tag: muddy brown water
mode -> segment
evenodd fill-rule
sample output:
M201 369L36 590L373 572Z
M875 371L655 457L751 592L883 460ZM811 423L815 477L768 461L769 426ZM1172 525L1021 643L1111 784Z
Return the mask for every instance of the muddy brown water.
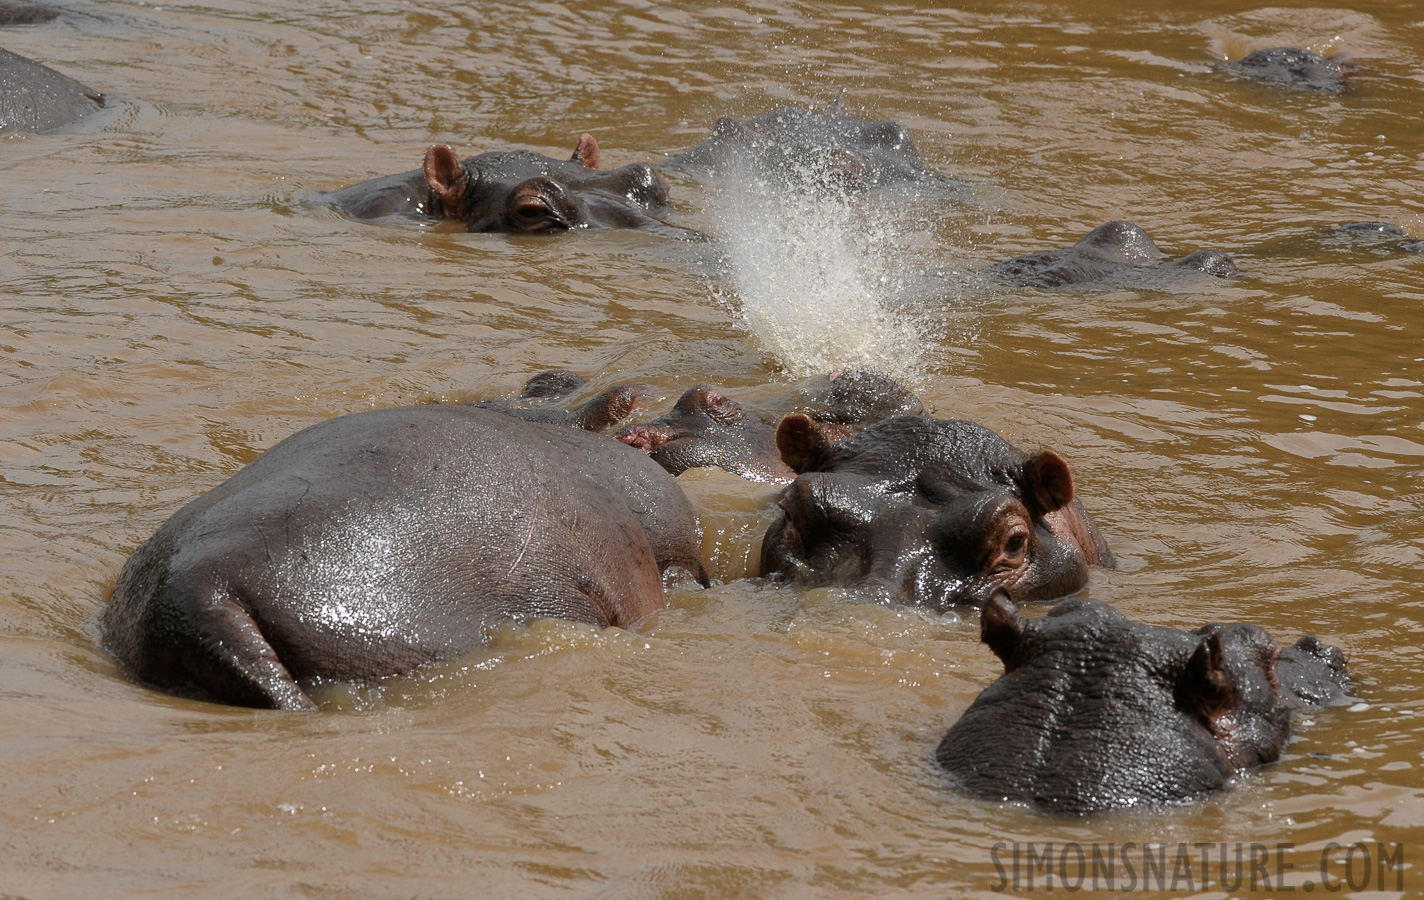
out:
M1424 21L1410 3L1369 2L1343 7L1170 1L1135 10L1088 2L915 6L839 3L476 2L144 3L76 1L59 21L0 32L0 43L104 90L111 103L93 124L62 135L0 137L0 896L610 897L997 896L1007 844L1286 844L1284 885L1304 890L1329 844L1401 845L1405 895L1424 891L1423 703L1424 545L1424 256L1328 241L1331 225L1383 219L1424 238ZM603 385L636 378L675 394L696 381L766 400L817 368L879 363L911 378L936 413L978 419L1024 445L1059 449L1123 565L1095 576L1089 592L1143 621L1188 628L1212 620L1259 622L1285 641L1307 631L1347 648L1358 683L1353 704L1309 716L1280 764L1242 778L1232 791L1185 807L1064 822L955 794L931 763L937 739L999 670L970 614L959 620L741 577L752 570L773 491L717 473L689 472L718 586L671 591L669 608L627 632L548 623L498 633L490 650L372 688L327 692L322 714L274 714L183 701L133 686L97 645L95 616L125 556L176 509L291 432L331 416L400 403L509 395L534 371L566 366ZM601 138L606 164L655 159L699 141L717 116L828 102L844 87L850 111L906 123L930 166L973 186L962 202L899 201L865 219L856 209L745 208L674 177L680 221L723 235L722 249L632 231L532 238L362 225L310 202L311 193L414 167L429 143L567 153L582 130ZM1206 245L1232 253L1246 277L1172 290L1047 293L990 286L972 273L998 258L1069 243L1111 217L1134 220L1175 256ZM1286 43L1344 55L1366 68L1342 96L1284 92L1226 78L1212 63ZM1243 894L1216 868L1168 893Z

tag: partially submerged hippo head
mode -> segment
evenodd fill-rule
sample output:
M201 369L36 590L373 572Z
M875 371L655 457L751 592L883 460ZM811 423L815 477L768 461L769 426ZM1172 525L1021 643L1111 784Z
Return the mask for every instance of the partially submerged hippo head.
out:
M1224 65L1224 69L1235 75L1292 89L1316 91L1331 94L1341 94L1345 88L1345 77L1357 71L1356 67L1345 65L1308 50L1290 47L1276 47L1254 51L1241 59Z
M327 196L328 200L361 219L396 215L460 221L472 232L552 233L581 228L633 228L664 225L661 218L672 211L667 183L646 163L634 163L611 170L600 170L600 146L590 134L584 134L568 160L559 160L529 151L492 151L462 160L448 144L433 145L426 153L422 170L356 184Z
M527 421L572 427L596 433L621 422L645 405L654 392L647 384L627 383L615 385L573 408L563 408L546 404L566 398L587 383L581 376L566 370L549 370L532 376L517 399L520 406L505 400L476 401L467 405L498 411Z
M709 138L696 146L666 159L662 166L713 179L756 177L798 187L834 186L853 190L907 184L957 189L961 186L926 169L905 126L895 121L874 122L845 114L840 96L820 113L797 107L786 107L743 121L726 115L717 121Z
M766 532L762 554L762 574L866 587L886 600L945 611L959 605L982 605L999 590L1020 601L1057 599L1080 591L1087 583L1089 565L1113 565L1112 555L1076 498L1068 464L1051 449L1027 456L990 430L972 422L916 416L895 416L847 437L838 426L821 423L802 413L783 418L776 436L782 458L799 476L777 499L784 515Z
M711 387L700 386L687 390L669 413L647 424L629 426L614 436L620 441L641 450L674 475L699 467L717 467L754 481L788 482L795 475L782 461L777 452L773 425L722 392Z
M1220 278L1234 278L1241 274L1229 256L1220 250L1204 248L1171 261L1145 231L1131 222L1113 220L1103 224L1069 247L1019 256L994 264L987 270L991 275L1014 285L1053 289L1072 286L1097 285L1116 287L1166 287L1175 276L1208 275Z
M1345 683L1342 655L1309 637L1290 649L1292 669L1268 632L1254 625L1209 625L1192 632L1133 623L1107 604L1087 599L1065 600L1040 619L1025 619L1003 595L995 595L981 612L982 639L1004 663L1005 674L984 690L938 745L937 760L967 792L987 799L1026 803L1044 812L1082 816L1103 810L1188 801L1225 788L1235 773L1277 760L1290 734L1290 711L1309 704L1306 671L1318 690L1313 696L1339 696ZM1322 650L1304 647L1310 640Z
M648 423L630 426L617 434L617 439L644 451L671 473L678 474L695 467L717 467L754 481L788 483L797 475L782 459L776 443L776 427L761 411L750 410L718 389L699 385L685 392L670 412ZM858 428L895 415L923 413L921 399L891 377L871 371L837 371L804 383L790 398L790 407L825 425L823 434L847 435Z

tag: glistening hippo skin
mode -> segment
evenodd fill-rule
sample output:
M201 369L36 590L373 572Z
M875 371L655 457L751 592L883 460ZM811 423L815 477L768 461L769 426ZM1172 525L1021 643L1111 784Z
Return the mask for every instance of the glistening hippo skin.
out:
M104 106L103 95L79 82L48 67L0 48L0 132L15 131L42 133L56 130L72 124Z
M360 219L376 219L395 216L418 219L452 220L464 223L468 231L546 233L581 228L630 228L667 226L660 220L672 211L667 184L648 164L636 163L607 171L599 170L601 151L593 136L584 134L569 160L558 160L529 151L491 151L461 161L449 145L439 144L428 149L422 169L360 183L320 197Z
M130 556L101 618L106 645L137 681L173 693L245 706L296 709L314 706L305 687L327 680L365 683L486 644L488 630L502 621L555 617L602 626L630 624L665 605L661 572L676 565L706 584L694 511L674 480L647 458L608 438L571 428L524 422L497 412L465 406L425 405L362 412L317 424L281 442L224 483L184 506Z
M647 424L629 426L615 435L616 439L646 453L657 463L674 475L699 467L717 467L754 481L787 483L793 479L795 473L780 460L775 443L775 429L772 424L715 388L694 387L683 394L669 413Z
M845 115L840 97L821 113L790 106L742 122L727 116L717 121L709 138L689 150L670 156L659 166L708 179L758 177L801 187L827 185L858 189L902 185L916 185L954 191L963 186L926 169L905 126L893 121L876 122Z
M616 435L617 439L646 452L674 475L695 467L717 467L754 481L788 483L797 474L781 460L771 415L748 409L719 390L708 387L695 387L684 393L671 412L646 424L629 426ZM844 371L813 379L799 387L789 400L789 408L808 414L815 422L838 426L841 435L891 416L924 412L920 399L889 376L869 371Z
M867 587L884 600L946 611L958 605L980 606L1000 589L1017 601L1059 599L1086 586L1089 566L1113 566L1112 555L1075 495L1068 464L1050 449L1028 456L988 429L971 422L909 415L887 419L848 437L804 414L783 418L776 439L783 459L799 476L777 499L784 515L770 527L764 539L761 566L764 575Z
M1010 284L1051 289L1074 286L1133 287L1165 287L1175 278L1193 275L1208 275L1223 278L1238 277L1240 273L1229 256L1220 250L1204 249L1164 263L1165 255L1142 228L1126 221L1110 221L1098 227L1070 247L1016 257L989 266L988 274Z
M982 639L1004 663L1005 674L984 690L940 742L935 757L964 791L984 799L1025 803L1045 813L1083 817L1104 810L1185 802L1224 789L1235 773L1278 760L1290 733L1290 713L1342 696L1346 683L1342 653L1308 636L1282 653L1266 630L1252 625L1208 625L1191 632L1134 623L1106 604L1088 599L1065 600L1040 619L1026 619L1001 595L994 596L981 612Z
M1238 76L1292 89L1316 91L1331 94L1341 94L1345 88L1345 77L1355 71L1354 67L1348 67L1308 50L1288 47L1278 47L1254 51L1241 59L1224 65L1225 71Z
M572 427L593 432L599 432L623 421L643 406L654 391L650 386L636 383L626 383L613 386L573 409L564 409L547 406L515 405L503 400L479 401L468 405L498 411L527 421ZM551 370L532 376L518 398L518 402L533 403L560 400L587 384L582 377L566 370Z

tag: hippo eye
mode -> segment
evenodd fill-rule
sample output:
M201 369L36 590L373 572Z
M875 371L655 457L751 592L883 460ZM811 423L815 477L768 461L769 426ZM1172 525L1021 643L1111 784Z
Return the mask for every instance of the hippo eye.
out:
M1021 556L1026 548L1027 542L1027 536L1022 533L1015 533L1008 538L1004 547L1006 554L1015 557Z

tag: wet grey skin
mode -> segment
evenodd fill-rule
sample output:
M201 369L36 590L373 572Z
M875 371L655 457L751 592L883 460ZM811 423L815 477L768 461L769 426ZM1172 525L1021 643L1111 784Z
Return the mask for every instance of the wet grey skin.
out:
M811 584L839 584L853 587L880 600L947 612L961 606L980 606L1000 590L1019 602L1060 599L1085 588L1091 567L1115 565L1110 550L1078 499L1067 463L1051 449L1027 455L990 430L972 422L916 416L891 417L853 435L803 414L792 414L778 425L777 442L783 461L799 474L777 499L782 515L764 535L761 574Z
M1125 287L1166 288L1198 276L1234 278L1241 274L1229 256L1220 250L1202 249L1170 261L1145 231L1129 222L1115 220L1103 224L1069 247L1019 256L992 265L986 271L990 276L1012 285L1048 289L1079 287Z
M105 100L101 93L49 67L0 48L0 133L11 132L47 133L73 125L104 106Z
M1211 624L1190 632L1132 622L1107 604L1084 598L1065 600L1040 619L1027 619L1000 593L981 610L982 639L1004 664L1005 673L983 691L939 743L935 757L958 788L983 799L1021 803L1047 814L1082 817L1109 810L1186 803L1226 789L1236 774L1278 760L1289 737L1292 713L1340 700L1349 685L1342 652L1308 635L1282 652L1268 632L1256 626Z
M708 139L690 149L670 156L658 165L663 169L684 172L705 180L756 179L781 187L832 187L851 190L905 186L914 186L952 195L963 190L965 184L929 171L923 162L906 127L896 121L870 121L845 114L842 94L821 113L798 107L785 107L745 121L726 116L717 121Z
M781 459L771 410L749 410L717 388L698 386L684 392L670 412L648 423L630 426L617 433L617 439L641 450L674 475L699 466L720 468L752 481L789 483L797 474ZM818 422L838 427L844 435L894 415L923 412L923 404L915 394L888 376L879 373L853 370L834 373L802 383L788 400L789 408L805 413Z
M1345 77L1356 70L1308 50L1289 47L1277 47L1254 51L1241 59L1225 64L1222 68L1235 76L1291 90L1312 91L1329 94L1341 94L1345 89Z
M356 413L317 424L279 443L227 481L181 508L129 557L100 619L106 646L136 681L169 693L237 705L284 709L312 709L311 687L326 681L366 683L485 645L491 628L506 621L558 618L600 626L628 626L665 604L661 573L677 567L707 585L694 509L671 476L644 456L608 438L573 428L527 422L498 412L466 406L422 405Z
M597 140L585 133L569 159L559 160L529 151L493 151L460 160L450 145L434 145L427 151L422 169L370 180L318 197L359 219L401 218L426 221L447 220L460 222L471 232L559 233L577 229L644 228L683 233L663 220L673 211L666 181L645 163L629 164L613 170L599 169L601 153Z

